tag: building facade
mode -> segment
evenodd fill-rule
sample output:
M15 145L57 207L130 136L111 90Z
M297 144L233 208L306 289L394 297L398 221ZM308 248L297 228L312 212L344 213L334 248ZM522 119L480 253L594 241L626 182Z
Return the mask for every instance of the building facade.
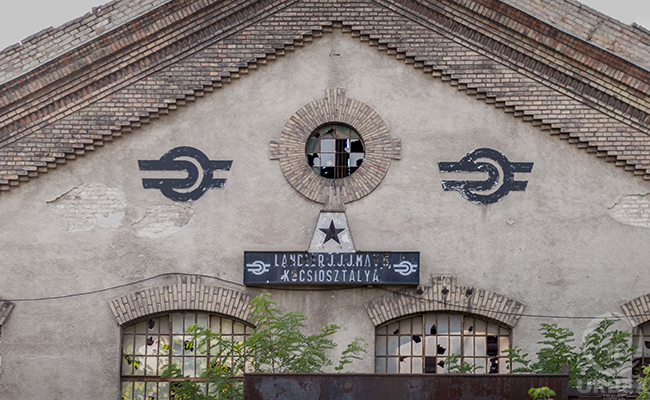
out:
M352 365L356 372L445 373L444 357L458 353L485 373L507 373L503 350L516 346L535 352L540 323L559 323L581 336L610 314L623 316L617 327L634 331L639 344L649 332L650 277L645 273L650 235L649 32L640 27L626 26L569 1L531 3L488 0L231 1L187 0L127 2L118 0L58 29L48 30L0 52L0 250L1 398L168 398L169 383L159 379L161 365L175 361L191 376L199 374L212 359L185 345L184 328L196 322L241 340L251 331L247 303L256 294L270 293L283 310L304 312L312 332L329 323L341 326L334 340L342 346L359 336L369 343L368 356ZM645 346L635 361L645 364Z

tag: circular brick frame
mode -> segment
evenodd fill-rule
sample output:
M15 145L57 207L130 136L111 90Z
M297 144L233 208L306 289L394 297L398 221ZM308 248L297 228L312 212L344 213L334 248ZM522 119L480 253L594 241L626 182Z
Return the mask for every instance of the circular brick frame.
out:
M285 125L279 141L270 141L270 159L279 161L284 176L297 191L309 199L325 205L325 209L334 210L342 210L345 203L360 199L376 188L381 182L387 172L391 159L401 159L401 140L391 138L388 128L383 120L371 107L359 101L347 98L343 88L326 89L325 98L308 103L296 112ZM313 131L327 123L339 123L351 126L358 132L364 143L365 153L362 165L352 174L341 179L328 179L315 174L308 164L306 158L306 144Z

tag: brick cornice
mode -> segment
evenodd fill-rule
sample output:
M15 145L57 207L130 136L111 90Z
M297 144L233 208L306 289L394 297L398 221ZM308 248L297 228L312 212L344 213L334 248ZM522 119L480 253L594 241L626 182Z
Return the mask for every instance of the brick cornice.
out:
M492 320L507 326L513 328L523 313L525 306L522 302L502 294L485 289L467 285L463 286L457 285L455 276L438 275L432 277L432 286L421 286L417 289L404 289L381 297L364 304L365 309L373 324L377 327L389 321L418 313L433 312L454 312L479 316L485 319Z
M435 3L423 0L375 0L379 3L421 23L428 28L440 33L490 58L495 58L506 65L554 89L637 129L650 134L650 72L598 47L562 31L511 6L496 0L442 0Z
M202 284L200 276L179 276L175 285L167 285L138 290L120 297L110 302L109 305L119 325L123 325L129 322L148 316L166 312L182 310L205 311L235 318L244 321L248 320L248 304L253 297L247 293L223 287Z
M293 3L298 0L256 0L219 2L215 0L194 1L190 0L174 0L82 46L47 63L20 77L0 86L0 147L10 142L26 135L111 94L120 89L199 51L233 33ZM216 75L213 80L221 80Z
M355 2L294 0L272 2L252 1L248 3L175 0L155 11L185 3L189 8L180 8L176 25L153 21L159 34L170 38L156 48L157 35L144 35L140 42L117 49L122 64L110 58L85 66L45 88L37 88L23 105L6 114L0 110L0 124L10 121L6 115L22 114L19 129L4 136L9 138L0 144L0 191L6 191L104 144L196 99L255 68L336 27L422 71L532 124L636 174L650 180L650 140L648 128L614 107L616 100L646 104L650 100L629 88L630 79L623 70L613 74L619 81L608 81L600 70L609 71L607 64L584 61L591 69L582 77L612 91L612 104L594 102L569 87L563 87L561 77L576 77L582 73L567 57L525 37L517 38L516 27L521 21L509 22L511 18L498 12L511 12L518 18L532 18L512 8L491 9L478 0L442 0L437 3L413 3L415 8L409 9L396 0L359 0ZM65 98L66 85L77 82L92 82ZM555 74L559 83L538 73L529 65L540 65L547 74ZM113 75L105 81L94 75L96 69ZM497 48L482 46L485 37ZM64 56L76 61L76 50ZM254 7L237 11L231 7L235 3L240 7ZM513 61L512 54L528 57ZM626 68L638 68L628 63ZM64 105L63 98L72 101ZM519 42L522 48L513 48Z

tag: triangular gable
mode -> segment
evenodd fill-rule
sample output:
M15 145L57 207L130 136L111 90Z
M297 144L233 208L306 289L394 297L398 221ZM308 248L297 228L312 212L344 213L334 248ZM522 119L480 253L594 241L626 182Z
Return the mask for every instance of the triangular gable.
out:
M8 190L84 153L196 99L276 57L337 28L430 75L529 122L650 180L650 140L647 129L650 122L649 72L613 54L574 37L511 6L495 0L449 0L433 3L412 0L339 2L291 1L209 1L173 0L25 74L0 86L0 190Z

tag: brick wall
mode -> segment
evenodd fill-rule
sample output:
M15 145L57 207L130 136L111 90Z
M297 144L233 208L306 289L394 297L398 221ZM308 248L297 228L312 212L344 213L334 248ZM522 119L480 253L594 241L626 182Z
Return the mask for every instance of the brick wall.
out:
M611 18L577 1L571 0L502 0L506 3L540 19L564 31L620 56L646 69L650 69L650 31L635 24L627 25L617 20Z
M90 12L57 28L47 28L24 39L20 42L6 48L0 53L0 84L15 78L30 70L71 50L157 7L171 0L115 0L102 6L95 8Z
M56 28L48 28L24 39L20 42L7 48L0 52L0 84L15 78L30 70L71 50L167 2L171 0L115 0L93 10L85 15ZM570 0L503 0L513 6L580 38L614 53L646 69L650 69L650 31L635 25L630 26L608 17L576 1Z
M467 312L479 315L506 325L511 328L515 326L523 312L525 304L508 296L485 289L472 286L462 286L457 284L456 276L438 275L440 276L432 276L432 286L422 285L417 289L405 289L380 297L363 305L374 326L378 326L388 321L405 316L419 313L435 311L446 311Z
M247 320L249 316L248 311L248 304L252 298L250 294L222 287L202 284L200 276L192 276L178 275L176 284L154 287L136 291L113 300L109 305L119 325L153 314L178 310L196 310L216 313L242 320Z
M628 195L620 199L610 210L610 215L618 221L624 224L646 228L650 228L650 196L646 195Z
M587 44L497 0L443 0L433 3L420 0L329 1L291 0L174 0L71 52L0 87L0 191L7 191L56 167L195 100L275 58L337 28L418 69L562 139L638 175L650 180L650 132L649 71L633 66L610 53Z

